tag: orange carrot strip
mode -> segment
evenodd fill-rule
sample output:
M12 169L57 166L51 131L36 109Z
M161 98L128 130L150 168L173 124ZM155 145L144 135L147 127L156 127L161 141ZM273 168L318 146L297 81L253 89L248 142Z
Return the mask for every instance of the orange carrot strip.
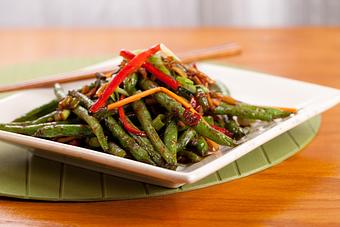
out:
M292 113L296 113L297 111L297 109L296 108L286 107L282 107L270 106L268 107L273 108L288 112Z
M233 98L229 96L223 96L221 99L222 101L232 105L234 105L238 103L238 101Z
M108 105L107 107L109 111L110 110L111 110L130 103L136 101L153 94L155 93L162 92L166 94L174 99L178 102L182 104L185 108L190 109L191 112L196 113L197 113L189 103L183 98L177 95L171 91L163 87L156 87L136 94L132 96L130 96L124 99Z
M208 143L208 145L212 152L215 152L219 150L219 144L218 144L215 142L207 138L205 138L207 143Z

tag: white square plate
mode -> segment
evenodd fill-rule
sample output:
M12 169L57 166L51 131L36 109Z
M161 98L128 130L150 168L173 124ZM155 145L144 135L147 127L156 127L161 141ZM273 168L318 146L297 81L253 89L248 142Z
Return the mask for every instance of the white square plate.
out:
M199 68L220 83L224 83L229 89L233 97L248 103L260 105L294 107L299 109L298 113L281 121L275 122L260 133L253 134L242 144L232 149L223 148L218 152L195 164L180 168L175 171L153 166L135 161L83 148L18 134L0 131L0 139L6 141L35 148L31 151L43 157L59 160L87 168L101 171L115 175L158 185L173 188L189 183L195 182L211 174L273 138L339 103L340 97L339 90L304 82L287 79L262 73L218 65L201 63ZM9 122L32 109L49 101L54 98L53 89L33 89L20 92L0 100L0 106L2 110L6 107L6 111L0 111L0 123ZM89 81L84 81L77 83L64 84L65 90L79 87ZM117 60L109 61L87 69L109 65L113 65Z

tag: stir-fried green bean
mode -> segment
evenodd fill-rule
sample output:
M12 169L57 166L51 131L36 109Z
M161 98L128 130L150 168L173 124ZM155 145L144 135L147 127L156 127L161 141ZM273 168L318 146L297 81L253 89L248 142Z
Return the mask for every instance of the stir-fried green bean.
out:
M56 123L47 123L28 125L19 125L13 124L15 125L8 123L10 124L0 124L0 130L8 131L9 132L18 133L22 134L29 135L33 136L37 130L46 126L57 125Z
M67 125L63 124L57 124L55 125L49 125L38 129L34 134L34 136L38 137L47 138L52 138L69 136L80 137L84 137L88 136L93 135L91 128L87 126L83 125L71 124Z
M129 150L134 157L138 160L148 163L153 164L153 162L146 153L144 149L134 142L132 138L127 134L124 131L117 123L114 127L108 122L112 122L111 123L115 121L112 117L107 117L106 120L108 126L116 138L117 136L121 143L124 148ZM93 101L84 95L76 91L71 91L70 94L75 97L79 98L80 102L88 108L89 108L93 105ZM160 160L157 164L162 164ZM156 157L154 159L158 160Z
M219 106L214 109L214 114L225 115L227 114L230 115L236 116L247 119L257 119L265 121L271 121L277 118L281 118L289 116L291 114L288 112L277 109L266 107L261 107L244 104L231 105L226 103L221 103Z
M161 129L161 128L165 126L165 125L164 121L163 123L165 116L164 114L158 114L156 118L152 120L152 125L155 129L157 131Z
M181 85L182 88L184 88L189 91L193 94L195 94L197 90L193 82L187 78L179 76L177 76L176 79Z
M98 148L100 147L99 141L98 141L97 137L91 137L86 139L86 143L91 147Z
M204 91L201 87L197 87L197 91L196 96L198 100L198 102L202 108L203 110L203 112L205 112L209 110L209 103L208 101L206 92L204 92Z
M190 162L195 163L200 162L202 159L203 158L193 152L187 150L183 150L178 153L179 156L183 156L190 160Z
M36 108L29 112L25 114L25 115L14 120L13 122L21 122L30 121L38 119L38 118L50 113L56 109L58 104L59 103L55 100L53 100L48 103Z
M94 102L89 98L85 95L77 91L73 90L68 93L73 97L77 98L83 106L87 109L88 109L92 106ZM93 116L99 120L104 120L106 117L114 115L116 113L113 111L109 111L105 108L103 108L93 115Z
M123 148L129 151L136 160L154 165L155 165L154 161L151 159L147 151L145 150L136 143L133 138L129 136L113 117L109 117L105 119L106 126L110 129L110 130L113 136L118 139Z
M77 116L85 121L91 128L93 132L97 137L100 144L104 151L107 152L109 151L109 147L108 145L107 138L104 133L103 129L97 119L89 115L87 110L84 108L80 106L79 106L72 111L77 115Z
M179 152L186 148L186 147L192 139L196 136L196 131L192 128L190 128L188 129L182 133L183 134L179 137L177 145L177 152Z
M15 122L10 123L13 125L28 125L45 123L50 122L56 121L58 122L67 120L70 114L70 111L68 110L57 110L40 117L34 120L31 121Z
M178 131L176 123L174 120L170 120L165 130L164 135L164 142L169 151L175 156L176 156L177 151L177 147Z
M112 142L109 142L109 153L113 154L113 155L121 157L125 157L126 156L126 152L121 148L119 146Z
M198 136L192 141L192 145L195 146L196 150L194 152L201 156L206 156L208 154L209 148L207 141L202 136Z
M138 75L135 73L132 74L128 77L125 79L124 84L124 88L130 95L134 94L136 90L136 86L138 82Z
M234 138L238 140L238 139L242 138L245 134L243 129L238 125L236 121L232 119L229 119L225 122L226 128L227 129L232 133Z
M54 111L52 112L47 114L43 116L31 121L15 122L11 122L11 125L22 125L22 126L26 125L39 124L43 123L52 122L56 120L55 118L59 111Z
M88 109L93 105L93 101L85 95L77 91L73 90L69 92L70 95L78 99L84 107Z
M57 112L58 111L54 111L41 117L37 119L30 122L32 124L36 124L50 122L54 121L54 117L56 116Z
M214 118L211 116L205 116L203 117L206 122L211 125L214 125Z
M138 119L141 124L143 129L146 133L151 142L157 151L159 152L166 162L172 165L176 165L177 161L175 156L169 151L160 138L157 132L152 125L152 121L151 116L144 103L141 99L131 104L132 105Z
M162 162L162 159L158 155L160 154L163 159L171 166L177 165L176 156L171 154L160 138L152 124L151 116L145 105L143 101L140 100L133 103L132 102L132 106L137 117L142 126L143 129L147 134L149 140L153 146L153 148L159 153L155 154L156 153L152 150L151 155L156 163ZM138 81L138 78L136 74L133 74L129 76L125 82L125 88L130 95L136 93L136 89L135 87ZM150 153L151 150L147 149ZM156 125L159 126L161 125Z
M147 151L150 156L155 163L159 166L165 166L165 162L160 154L155 150L150 141L147 137L143 137L138 135L132 134L134 133L129 133L142 148ZM136 127L129 119L127 116L127 120L132 126Z
M164 65L160 55L158 55L156 54L149 58L150 63L151 63L159 69L159 70L168 75L171 76L171 73L168 68Z
M113 155L121 157L125 157L126 156L126 152L116 144L113 142L109 142L109 153L113 154ZM91 147L96 148L100 148L101 146L97 138L98 137L91 137L86 140L86 143Z

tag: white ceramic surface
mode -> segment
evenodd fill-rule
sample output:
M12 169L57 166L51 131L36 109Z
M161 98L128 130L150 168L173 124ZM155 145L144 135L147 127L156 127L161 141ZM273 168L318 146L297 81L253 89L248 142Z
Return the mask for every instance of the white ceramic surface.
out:
M0 139L12 143L33 147L32 151L42 156L63 161L87 168L89 168L124 177L173 188L189 183L195 182L207 176L223 167L273 138L339 103L340 99L340 94L339 90L314 84L287 79L262 73L218 65L208 64L199 64L200 69L220 83L224 83L229 89L234 98L253 104L264 105L294 107L299 109L298 113L281 121L276 122L266 127L263 132L251 135L247 141L232 149L224 148L200 162L189 166L179 168L175 171L153 166L128 159L121 158L87 149L18 134L0 131ZM0 100L0 108L6 107L6 111L0 111L0 122L8 122L36 107L49 101L54 98L52 89L34 89L17 93ZM65 89L75 88L89 81L84 81L80 83L72 83L65 85ZM99 65L87 68L93 68L105 65L112 65L117 60L105 62Z

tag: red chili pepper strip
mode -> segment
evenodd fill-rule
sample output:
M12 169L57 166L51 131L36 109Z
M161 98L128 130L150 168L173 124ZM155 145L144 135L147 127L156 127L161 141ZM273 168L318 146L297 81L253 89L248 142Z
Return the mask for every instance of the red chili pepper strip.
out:
M146 136L146 133L140 130L133 125L130 124L127 119L122 105L118 109L119 117L122 123L124 128L129 132L136 135L141 136ZM124 99L124 96L122 95L120 100Z
M103 107L110 96L119 85L123 82L126 77L140 68L147 60L150 57L156 53L160 50L160 44L158 44L148 49L133 57L118 73L111 81L110 83L101 96L94 104L90 109L91 112L96 112L102 107Z
M233 133L226 129L215 125L212 126L212 127L217 130L223 133L227 136L231 138L233 137Z
M145 62L143 65L144 68L151 73L158 79L169 86L171 88L175 90L180 86L178 82L173 78L167 75L155 67L155 66L148 62ZM129 60L134 58L132 57L136 56L131 52L126 50L121 50L120 55L121 56Z

